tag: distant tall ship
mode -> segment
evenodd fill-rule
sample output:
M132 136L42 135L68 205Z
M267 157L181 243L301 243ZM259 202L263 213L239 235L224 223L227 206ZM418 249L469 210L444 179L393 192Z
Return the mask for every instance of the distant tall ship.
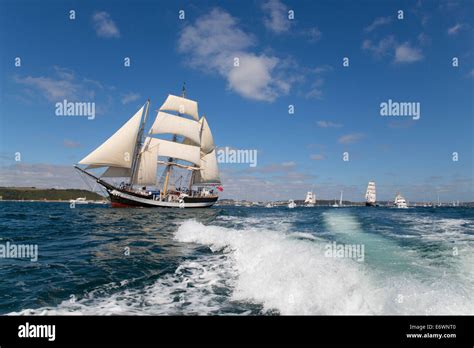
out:
M406 202L405 198L403 198L398 192L395 198L394 203L394 204L396 208L408 208L408 206Z
M169 95L158 111L147 137L144 137L144 129L150 103L149 99L116 133L78 163L87 167L81 168L76 165L76 169L94 179L105 188L114 207L126 207L130 206L196 208L212 206L218 199L218 191L222 190L218 167L214 142L210 128L205 117L199 117L197 102L186 98L184 86L182 97ZM87 171L96 168L106 168L103 174L99 177ZM104 178L126 178L118 185L104 180ZM160 139L152 136L159 134L170 134L171 140ZM164 169L159 180L157 180L158 166ZM154 190L146 189L151 186ZM160 161L159 157L166 158Z
M308 191L306 195L305 201L304 202L307 207L314 207L314 206L316 202L316 197L313 191Z
M366 201L365 205L368 206L376 206L376 189L375 182L371 181L368 184L367 190L365 195Z

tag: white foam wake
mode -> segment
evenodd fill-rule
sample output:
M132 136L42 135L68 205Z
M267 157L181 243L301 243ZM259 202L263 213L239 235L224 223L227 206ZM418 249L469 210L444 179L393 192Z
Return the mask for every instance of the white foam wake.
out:
M207 245L214 251L222 250L238 274L232 295L233 299L260 302L267 310L276 309L282 314L446 314L474 313L473 298L456 284L450 284L449 279L434 277L425 281L412 277L408 274L381 277L365 265L350 259L337 259L325 257L322 245L311 240L293 238L291 233L255 229L237 230L214 226L206 226L195 221L187 221L180 226L175 238L183 242L191 242Z
M468 284L455 282L452 277L435 275L421 278L407 273L380 271L368 263L359 263L355 260L325 257L324 250L325 241L306 233L291 232L285 226L269 225L264 221L260 224L266 228L250 227L239 229L205 225L190 219L181 225L175 234L177 241L209 246L212 254L185 261L173 273L163 276L153 283L138 289L124 283L93 291L73 303L67 299L57 306L23 310L12 314L46 315L51 314L68 315L72 314L105 315L121 314L134 315L199 314L262 314L276 311L281 314L312 314L321 315L346 314L474 314L474 301Z

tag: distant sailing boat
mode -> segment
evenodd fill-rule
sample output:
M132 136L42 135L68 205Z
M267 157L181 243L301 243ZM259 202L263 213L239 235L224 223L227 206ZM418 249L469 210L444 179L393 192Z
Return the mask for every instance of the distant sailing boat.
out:
M306 207L314 207L314 206L316 202L316 197L313 191L308 191L306 195L305 201L304 202L306 205Z
M368 185L365 197L366 199L366 206L376 206L376 189L375 182L371 181L368 184Z
M150 102L149 100L121 128L101 145L78 163L87 166L83 169L76 165L75 168L93 178L107 190L113 207L143 206L148 207L171 207L188 208L211 207L218 199L215 185L220 185L219 173L213 137L205 116L199 118L197 102L186 98L184 86L182 97L169 95L158 111L156 118L147 136L143 135ZM118 178L128 178L127 182L117 185L107 182L102 178ZM86 170L101 167L107 168L99 178ZM172 134L172 141L151 137L157 134ZM158 165L163 166L162 180L157 185L157 175ZM181 175L173 184L172 174ZM147 190L146 185L155 186L158 190ZM223 187L217 186L217 190L221 191ZM165 161L157 159L165 156ZM188 176L187 180L183 182L184 176Z
M331 206L334 207L342 207L342 203L343 191L341 191L340 199L339 201L339 205L336 201L336 199L333 205Z

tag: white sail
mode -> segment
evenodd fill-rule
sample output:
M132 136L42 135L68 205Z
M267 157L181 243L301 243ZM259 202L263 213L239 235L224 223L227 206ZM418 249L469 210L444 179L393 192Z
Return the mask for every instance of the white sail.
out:
M132 118L128 121L114 134L101 145L78 163L92 165L96 167L103 166L111 166L116 167L131 168L132 162L137 136L139 129L144 108L145 107L141 107Z
M198 122L200 122L202 126L201 133L201 151L202 151L204 155L211 153L215 148L215 146L213 138L212 133L205 117L202 117L200 121Z
M150 130L150 134L167 134L165 133L181 135L186 138L191 140L191 143L198 145L200 144L200 130L201 126L199 122L160 111L157 116Z
M372 182L372 181L368 183L368 185L365 197L367 202L370 203L375 203L376 201L376 191L375 182Z
M199 120L198 111L198 106L197 102L186 98L175 96L170 94L167 98L164 103L159 110L162 111L172 111L188 115L192 117L197 121Z
M114 167L108 167L106 171L100 176L103 177L129 177L131 176L131 172L130 168Z
M213 151L205 155L201 158L200 165L200 170L196 172L194 180L194 184L214 183L212 184L221 183L219 175L218 165L216 156L216 152L214 149Z
M158 151L159 147L156 143L154 144L150 141L146 141L139 158L137 174L133 181L134 184L145 185L155 185L157 178L157 167Z
M146 137L146 142L150 142L150 146L158 145L158 156L170 157L176 159L180 159L189 162L193 163L199 166L201 161L200 160L200 150L199 146L187 145L175 142L154 138L150 138Z

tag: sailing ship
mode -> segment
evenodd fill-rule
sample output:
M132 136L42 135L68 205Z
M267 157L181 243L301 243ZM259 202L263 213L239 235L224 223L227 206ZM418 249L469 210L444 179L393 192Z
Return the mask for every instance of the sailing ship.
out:
M75 165L76 169L90 177L105 188L109 196L113 207L128 207L132 206L155 207L203 208L212 206L218 199L218 191L222 191L213 137L209 125L205 116L198 117L198 102L186 98L185 87L181 97L170 94L157 112L157 115L146 137L143 134L150 104L150 99L116 132L101 145L80 161L78 165L86 165L85 169ZM87 170L106 167L102 175L96 176ZM126 178L118 185L111 182L108 178ZM153 136L167 134L172 140L161 139ZM161 179L157 181L158 165L162 170ZM146 189L151 186L156 189Z
M395 198L394 203L394 204L396 208L408 208L408 206L406 202L405 198L403 198L398 192Z
M316 202L316 197L313 191L308 191L306 195L305 201L304 202L306 205L306 207L314 207L314 206Z
M370 181L367 188L366 195L365 194L366 201L365 205L368 206L376 206L376 189L375 182L371 181Z

